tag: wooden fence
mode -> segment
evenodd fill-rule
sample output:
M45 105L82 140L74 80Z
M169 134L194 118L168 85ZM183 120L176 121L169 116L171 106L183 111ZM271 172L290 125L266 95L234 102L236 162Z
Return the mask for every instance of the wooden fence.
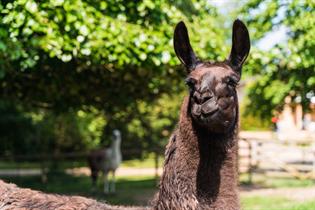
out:
M314 146L310 142L302 144L294 142L283 142L275 140L257 140L253 139L241 138L239 141L239 173L248 173L248 181L251 182L252 180L253 173L259 173L267 175L278 176L292 177L300 179L315 179L315 150Z
M238 169L240 173L246 173L248 176L248 181L252 182L253 174L259 173L267 176L271 175L273 176L292 177L300 179L315 179L315 148L311 143L304 144L283 142L274 140L261 140L250 138L239 138L239 164ZM75 162L81 161L81 163L86 161L87 153L68 153L64 154L59 154L58 156L46 154L11 156L0 157L0 161L5 162L10 162L10 167L16 176L28 173L28 175L40 175L45 183L47 176L48 169L53 169L52 164L57 161L61 163L65 162L68 163L67 168L73 168L77 167ZM158 169L162 167L159 163L159 157L163 156L161 151L157 151L154 156L154 160L155 171L154 175L158 178ZM23 171L23 162L28 162L35 163L35 167L31 170ZM0 176L3 175L3 170L0 170ZM66 167L60 167L63 169Z
M14 155L0 156L0 176L15 176L19 177L26 176L40 176L43 183L47 182L48 177L47 174L57 174L61 172L70 171L65 169L71 169L83 167L87 167L87 158L88 152L75 152L73 153L47 154L18 155ZM159 150L155 150L153 153L153 157L152 161L154 166L153 174L158 180L159 174L159 168L161 167L159 159L160 159L163 153ZM128 150L123 153L123 158L125 154L126 155L133 154L138 151ZM5 163L2 166L1 163Z

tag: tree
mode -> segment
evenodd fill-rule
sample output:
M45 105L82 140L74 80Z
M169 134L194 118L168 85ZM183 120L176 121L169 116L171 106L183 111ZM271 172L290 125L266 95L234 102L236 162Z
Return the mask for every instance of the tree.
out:
M1 66L2 84L2 96L10 98L17 98L30 104L50 107L63 110L70 107L85 105L91 105L108 110L115 106L124 107L137 98L149 98L149 100L160 92L165 92L163 84L168 84L167 79L180 79L181 71L175 71L174 66L177 62L172 49L172 41L173 27L180 19L191 20L196 26L191 28L203 27L207 37L199 36L193 39L201 46L200 54L215 58L220 53L215 48L223 42L216 28L213 19L209 15L206 21L201 19L208 10L204 5L199 5L200 14L188 18L168 1L143 1L139 3L132 1L112 1L100 2L75 0L77 1L43 1L37 4L35 1L17 0L2 6L2 11L1 38L1 55L3 62ZM119 101L115 101L117 95L120 95Z
M31 118L24 113L19 110L19 107L11 103L0 100L0 116L1 114L0 123L0 131L1 135L0 140L1 140L0 147L0 155L23 154L27 151L31 153L36 151L38 149L32 145L37 145L36 139L34 138L33 134L35 130L35 127L32 122Z
M96 109L105 119L104 139L109 138L112 128L118 128L125 132L125 137L131 142L138 142L126 144L135 147L147 147L141 138L143 133L156 141L160 141L162 126L154 126L155 117L143 117L143 114L160 115L162 111L153 111L152 106L168 106L169 101L159 102L162 98L175 96L174 101L180 101L175 97L183 91L184 71L177 66L179 63L173 51L172 40L174 26L180 20L184 20L190 27L192 41L198 54L203 58L224 59L228 50L224 44L225 38L224 33L216 19L217 15L216 10L205 2L196 0L179 2L170 0L117 1L112 0L106 1L61 0L53 1L15 0L0 4L1 13L0 34L0 94L3 99L23 104L24 108L35 110L51 110L55 116L74 110L86 112ZM136 119L140 120L140 126L136 129L132 129L129 124L133 123ZM146 105L145 112L141 109Z
M242 11L249 25L252 38L256 42L266 35L267 33L280 27L285 27L287 31L286 35L287 41L274 46L269 52L254 49L249 60L248 69L252 75L255 75L255 80L249 89L248 93L250 100L248 107L250 112L257 114L264 118L269 118L274 110L281 109L286 96L292 96L295 101L302 104L304 111L308 110L310 103L310 98L314 96L315 84L315 61L314 57L315 47L315 19L314 17L315 1L303 1L293 0L287 1L283 0L273 1L266 1L250 0L243 6Z

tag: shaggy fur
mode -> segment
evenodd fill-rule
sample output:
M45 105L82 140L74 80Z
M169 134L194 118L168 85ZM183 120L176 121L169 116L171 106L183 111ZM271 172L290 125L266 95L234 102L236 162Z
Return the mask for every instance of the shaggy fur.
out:
M197 131L196 127L187 113L188 109L189 99L187 97L182 106L179 125L170 139L166 151L165 156L164 171L160 183L160 189L153 203L156 209L223 209L227 210L232 209L239 209L237 186L236 154L237 151L236 138L237 123L233 132L226 134L215 134L204 131Z
M13 184L9 184L4 182L0 180L0 210L13 210L11 209L19 210L33 209L42 210L81 210L85 209L96 210L102 209L103 210L121 210L125 209L132 210L143 210L148 208L142 207L131 207L111 206L104 203L97 202L96 200L86 198L79 196L65 196L50 194L46 194L41 192L28 189L22 189Z
M182 21L176 26L174 38L174 46L176 54L181 62L186 68L188 75L186 83L189 87L190 92L189 96L185 98L181 108L179 123L168 143L165 155L164 171L160 183L159 191L156 195L153 203L154 209L160 210L169 209L201 210L208 209L236 210L240 209L239 196L238 198L237 154L238 108L238 101L236 91L236 86L240 78L242 66L249 52L250 46L249 35L245 25L237 19L233 25L232 49L228 60L222 63L218 62L213 63L200 61L195 54L190 44L186 26Z

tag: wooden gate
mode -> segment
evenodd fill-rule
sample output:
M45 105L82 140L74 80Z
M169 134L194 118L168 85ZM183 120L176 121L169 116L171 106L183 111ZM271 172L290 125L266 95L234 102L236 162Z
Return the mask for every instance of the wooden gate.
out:
M251 181L252 173L262 173L267 175L286 176L294 177L300 179L315 179L315 148L310 143L306 144L290 143L281 142L276 140L257 140L253 139L241 138L239 141L239 173L249 173L249 181Z

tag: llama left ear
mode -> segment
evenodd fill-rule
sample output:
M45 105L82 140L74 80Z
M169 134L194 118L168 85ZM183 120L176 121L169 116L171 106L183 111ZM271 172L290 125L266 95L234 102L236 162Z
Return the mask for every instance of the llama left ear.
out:
M174 49L177 56L181 62L185 66L188 73L192 71L198 62L198 60L190 44L188 32L184 22L180 21L176 26L174 33Z
M246 59L249 53L250 49L250 41L249 34L247 28L243 22L238 19L234 21L233 25L232 46L231 52L229 56L228 61L232 68L237 71L241 74L241 70L242 66Z

